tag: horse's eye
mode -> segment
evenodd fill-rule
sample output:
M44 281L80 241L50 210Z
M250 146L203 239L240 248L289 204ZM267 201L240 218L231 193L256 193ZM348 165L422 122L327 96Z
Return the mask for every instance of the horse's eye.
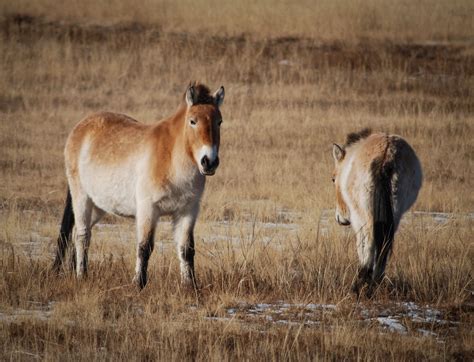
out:
M334 184L335 180L335 177L332 177L332 181Z
M192 119L190 120L190 124L194 126L195 124L196 126L196 120Z

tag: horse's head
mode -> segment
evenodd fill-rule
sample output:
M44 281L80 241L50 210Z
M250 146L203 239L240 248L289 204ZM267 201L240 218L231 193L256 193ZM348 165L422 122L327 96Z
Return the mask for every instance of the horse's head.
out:
M191 84L187 90L185 96L187 107L185 118L185 131L187 148L190 155L196 163L201 174L206 176L214 174L219 164L219 159L218 155L220 142L220 126L222 122L222 117L219 109L223 102L224 98L224 87L222 86L213 94L211 95L208 88L199 84Z
M336 206L335 217L337 222L341 225L350 225L350 213L347 205L344 200L342 192L342 188L346 186L341 183L347 181L340 175L344 173L344 163L346 152L344 148L334 143L333 148L333 157L335 161L335 167L333 173L332 180L335 186L336 196Z

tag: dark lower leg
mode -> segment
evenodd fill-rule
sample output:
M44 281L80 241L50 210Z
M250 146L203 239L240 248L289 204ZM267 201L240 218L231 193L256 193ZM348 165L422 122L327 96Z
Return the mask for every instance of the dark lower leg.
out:
M136 283L140 289L144 288L147 282L147 271L149 259L154 247L153 233L150 232L145 243L139 244L137 252L137 267L135 279Z
M182 283L189 286L196 287L196 281L194 267L194 258L195 254L194 241L194 236L192 231L190 231L185 242L179 247L179 253L181 264L181 279Z
M359 268L357 275L356 281L353 283L352 287L352 291L358 295L359 295L360 290L363 286L371 281L372 274L372 270L369 266L364 266Z
M141 268L140 270L138 284L139 282L139 287L142 288L146 285L147 281L147 271L149 258L151 254L152 250L152 249L151 245L147 245L139 247L139 256L141 263Z
M181 272L182 282L189 284L195 285L194 259L195 251L193 245L187 245L181 247L180 253L181 263Z
M73 245L70 250L69 253L69 270L73 272L75 272L77 267L76 254L75 246Z
M57 272L60 270L66 253L68 245L71 239L71 233L65 234L67 233L60 233L60 234L57 241L57 248L55 258L53 265L53 270Z

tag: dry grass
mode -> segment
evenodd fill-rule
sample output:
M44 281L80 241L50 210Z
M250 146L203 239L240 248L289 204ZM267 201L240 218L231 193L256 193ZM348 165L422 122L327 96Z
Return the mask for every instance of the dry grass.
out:
M468 0L438 1L434 0L410 1L370 0L323 0L316 2L310 0L288 1L284 0L240 1L196 0L192 1L148 0L141 1L139 6L128 0L110 0L106 7L102 3L91 0L76 1L65 0L60 7L52 0L18 0L14 2L4 2L1 9L7 14L22 13L45 17L49 20L58 20L75 23L110 25L121 23L133 23L143 26L153 26L164 32L183 32L187 33L231 36L244 34L262 38L288 36L301 36L324 40L352 41L362 38L392 39L406 41L471 41L474 30L473 20L474 4Z
M205 239L200 241L197 258L198 272L202 288L199 298L179 288L178 265L171 245L169 231L162 228L158 237L160 244L152 259L150 281L144 292L138 293L130 283L133 267L132 243L120 244L113 257L111 247L118 244L110 234L96 236L96 246L89 279L80 283L70 276L58 277L49 273L50 262L42 258L27 259L17 243L5 244L2 256L1 291L3 358L21 358L20 350L48 359L174 359L193 358L204 359L255 358L276 359L285 358L297 360L313 358L426 359L461 356L468 357L472 350L472 315L465 303L473 251L466 252L463 244L473 232L471 222L450 222L437 230L423 225L427 220L412 221L404 227L397 240L397 250L388 269L389 278L372 301L366 301L358 306L350 295L350 286L355 270L353 251L347 252L348 242L336 227L330 226L328 231L316 238L310 219L303 219L297 236L280 239L278 233L257 227L249 234L238 220L227 229L228 236L238 239L234 245L222 237L212 241L208 222L201 222L198 232ZM384 310L392 308L394 301L412 301L420 305L429 304L441 310L450 324L405 322L410 332L405 336L381 331L377 322L364 322L357 308ZM316 316L308 316L303 306L294 309L289 317L294 324L280 324L269 321L272 312L253 319L245 312L241 304L278 301L293 303L337 303L337 312L320 316L321 325L305 325ZM215 321L211 318L228 317L227 308L239 308L243 311L230 320ZM51 219L37 212L29 220L53 224ZM437 338L422 337L417 329L423 327L437 334ZM131 229L124 228L119 234L129 240L134 237ZM16 223L12 215L7 224ZM31 314L21 314L25 310Z
M2 3L0 62L0 335L1 359L259 359L473 359L472 266L473 217L460 217L474 210L473 178L474 59L472 5L468 1L445 2L347 2L291 3L241 2L237 5L210 1L145 3L140 8L125 0L116 0L107 9L93 1L78 9L75 3L62 6L47 1ZM62 151L66 135L78 120L97 109L122 112L149 123L173 112L188 81L196 78L213 86L226 85L220 169L208 183L197 228L197 273L203 290L198 297L180 290L169 224L159 226L157 250L151 258L149 286L139 294L130 285L133 267L133 225L121 219L108 219L115 225L94 231L90 279L79 283L70 276L56 277L48 272L65 191ZM355 303L349 288L357 266L353 234L327 220L333 205L331 144L364 125L401 134L416 148L424 167L424 185L414 210L449 212L459 215L439 224L429 216L409 215L396 237L395 252L389 263L387 278L373 300ZM438 337L421 337L418 322L404 316L406 335L381 331L377 322L365 322L360 309L374 310L373 318L408 301L437 308L449 323L424 325ZM336 312L308 316L302 306L290 312L293 324L272 323L270 311L257 320L244 312L247 304L281 301L292 303L336 303ZM216 321L211 318L229 317L229 307L241 311L230 320ZM307 319L316 318L319 324L306 324Z

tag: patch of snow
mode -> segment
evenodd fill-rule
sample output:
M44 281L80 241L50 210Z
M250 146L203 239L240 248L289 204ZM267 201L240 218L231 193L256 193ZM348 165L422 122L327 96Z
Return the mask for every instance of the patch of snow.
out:
M291 66L295 65L295 63L289 60L285 59L278 61L278 63L279 65L284 66Z
M393 332L397 332L402 334L406 334L407 332L406 328L396 319L388 317L379 317L375 319L379 322L379 323Z
M304 305L302 304L301 306L306 308L313 309L327 309L334 310L336 309L336 305L332 304L317 304L309 303L311 304Z
M435 333L431 331L424 329L417 329L417 331L421 333L424 337L436 337L439 336Z
M9 313L0 312L0 321L11 323L19 320L28 319L36 319L42 321L46 321L52 316L52 311L48 310L33 310L17 309Z
M225 317L219 317L207 316L209 317L204 317L205 320L217 321L224 322L229 322L233 320L233 318Z
M455 323L453 322L449 322L445 320L441 319L442 315L441 311L427 306L423 308L419 306L413 302L405 302L397 304L407 311L406 316L410 317L414 322L427 323L435 323L440 324Z

